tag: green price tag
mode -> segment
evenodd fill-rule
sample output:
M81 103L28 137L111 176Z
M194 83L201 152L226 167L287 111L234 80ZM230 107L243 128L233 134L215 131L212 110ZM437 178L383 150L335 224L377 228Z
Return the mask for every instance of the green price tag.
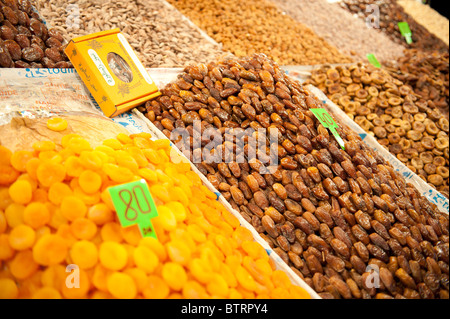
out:
M136 224L138 224L142 237L152 237L157 238L153 226L150 219L159 216L156 207L149 190L146 181L144 179L115 186L108 189L118 216L122 227L127 227Z
M381 64L380 63L377 59L374 54L367 54L367 58L369 62L373 65L378 68L381 68Z
M412 39L412 33L410 29L409 24L406 22L400 22L399 21L398 26L403 37L404 36L405 38L407 43L410 44L413 42Z
M324 127L329 129L336 139L338 143L341 147L344 151L345 149L345 144L344 142L338 133L336 129L339 127L338 125L327 111L326 109L320 108L313 108L311 109L310 109L319 121Z

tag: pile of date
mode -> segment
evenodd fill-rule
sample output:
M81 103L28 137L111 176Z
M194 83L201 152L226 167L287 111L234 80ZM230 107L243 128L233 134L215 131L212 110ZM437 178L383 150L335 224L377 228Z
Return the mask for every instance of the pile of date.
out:
M333 135L321 125L310 109L325 106L299 83L286 75L277 64L261 53L243 58L228 57L206 64L194 64L186 67L177 79L162 89L162 96L139 107L148 119L181 148L197 167L231 204L260 234L281 258L308 284L323 298L369 299L374 298L449 298L449 217L426 199L385 160L362 142L359 136L341 124L337 130L345 143L345 150L340 147ZM205 152L205 148L211 141L203 137L199 141L195 137L198 129L215 131L222 136L224 142ZM262 132L267 137L276 134L278 143L272 143L268 137L265 145L256 152L250 152L254 141ZM278 158L276 170L268 172L261 158ZM189 138L179 139L173 132L186 129ZM238 135L249 127L258 134L242 136ZM249 157L257 153L260 157Z
M64 40L57 30L48 28L40 16L34 9L29 0L0 0L0 67L7 68L71 68L72 66L64 52Z

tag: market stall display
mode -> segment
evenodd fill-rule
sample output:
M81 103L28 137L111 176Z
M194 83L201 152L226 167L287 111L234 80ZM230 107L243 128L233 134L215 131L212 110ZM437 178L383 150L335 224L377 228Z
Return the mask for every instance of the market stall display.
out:
M0 298L72 298L245 299L449 299L449 156L448 21L432 10L421 10L406 1L364 0L316 1L296 0L198 0L66 1L0 0L0 68L0 83ZM90 76L82 62L90 61L106 83L102 91L122 94L117 107L140 82L132 83L127 62L109 44L104 53L115 51L115 65L98 57L100 44L93 40L82 56L73 48L67 56L82 59L76 71L63 52L69 39L116 28L128 42L151 76L139 75L163 94L117 115L105 111L87 90ZM113 193L114 186L129 187L131 182L139 182L143 195ZM397 24L406 21L412 31L412 43L408 45ZM72 289L67 277L77 273L81 289ZM370 53L382 63L380 67L364 63ZM375 17L381 28L367 21Z
M321 103L298 83L285 75L278 65L262 54L244 58L230 58L205 64L197 64L186 67L176 80L161 90L162 96L146 104L146 116L196 164L198 168L229 202L260 234L291 268L324 298L448 298L448 275L445 271L448 265L448 214L441 212L426 199L382 158L363 143L358 135L340 125L337 131L345 143L345 151L315 117L310 109L321 108ZM366 283L370 272L368 266L379 267L383 286L376 289ZM201 134L210 129L222 138L211 148L205 148L218 137L209 137ZM255 153L251 142L264 135L262 147ZM272 157L279 159L275 171L264 170ZM180 140L176 129L186 130L190 135ZM271 144L268 137L274 135L278 137L278 143ZM244 129L254 129L247 136ZM252 150L258 157L248 157ZM196 119L201 125L195 126Z
M193 61L207 61L223 54L220 45L216 43L177 10L163 0L129 1L95 1L85 0L79 1L51 0L40 2L40 13L64 36L69 39L115 28L119 28L135 51L138 57L145 67L181 67Z
M437 110L429 107L426 102L419 100L410 87L403 82L393 77L385 70L376 68L371 65L358 64L350 67L327 67L314 71L309 82L320 89L349 116L366 131L377 138L379 143L384 146L409 168L448 197L448 169L449 165L448 152L448 119Z
M428 5L425 5L419 1L403 0L397 0L398 4L403 7L404 11L409 15L415 20L448 45L449 45L449 20L438 12L432 8Z
M341 7L355 14L360 18L364 20L374 13L374 10L368 9L369 4L370 5L376 6L379 13L379 30L383 32L392 39L391 40L408 48L412 48L424 50L431 50L448 51L449 48L447 44L419 23L412 17L406 13L402 6L395 0L343 0L338 2ZM408 44L405 40L405 38L401 33L398 24L400 22L407 22L412 33L412 43Z
M72 66L68 60L63 51L64 38L60 35L58 31L52 28L48 29L46 25L39 15L33 8L29 0L18 1L16 0L5 0L0 2L0 67L9 68L17 67L20 68L40 68L44 67L49 68L67 68Z
M246 1L244 5L241 1L233 0L218 1L220 0L181 1L169 0L170 3L190 19L216 41L223 45L223 49L230 52L239 57L245 56L255 53L264 53L282 65L299 64L345 63L350 62L351 58L340 52L322 38L316 35L312 30L285 14L272 3L265 0L256 0Z
M122 127L105 118L99 120L86 118L85 122L97 121L97 128L111 126L110 136L119 132L115 137L102 140L91 137L92 143L77 134L71 116L56 118L25 119L23 124L19 118L13 128L1 134L14 135L21 126L22 136L34 134L39 125L43 136L52 136L49 140L43 139L14 150L0 144L0 259L2 266L0 273L0 298L7 298L195 298L311 298L303 288L293 285L285 273L277 269L265 250L254 240L250 231L239 225L239 221L216 200L216 195L206 188L199 177L181 157L175 162L168 140L155 140L147 133L128 135ZM143 237L137 225L122 228L108 191L108 187L142 179L148 184L159 215L151 220L157 237ZM67 268L70 264L79 267L79 289L70 289L66 282Z
M371 53L378 57L380 61L387 61L394 60L402 56L404 47L390 40L388 36L373 29L371 25L367 25L365 21L356 18L349 12L341 8L337 5L326 0L317 0L313 1L303 0L298 1L286 0L272 0L278 7L298 21L304 24L313 30L317 35L322 37L329 43L337 48L342 52L352 57L358 61L366 61L366 55Z

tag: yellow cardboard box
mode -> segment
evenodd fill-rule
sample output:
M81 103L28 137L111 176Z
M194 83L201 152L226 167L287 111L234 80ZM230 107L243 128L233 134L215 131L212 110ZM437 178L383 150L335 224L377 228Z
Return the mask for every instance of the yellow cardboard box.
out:
M119 29L108 30L72 39L66 47L65 52L69 58L79 75L106 116L110 117L114 117L161 94L155 84L129 44L125 37L121 34Z

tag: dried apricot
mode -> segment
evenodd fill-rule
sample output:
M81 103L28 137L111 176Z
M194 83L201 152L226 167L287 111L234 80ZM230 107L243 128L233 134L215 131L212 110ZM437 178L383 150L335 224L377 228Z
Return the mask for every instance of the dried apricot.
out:
M26 166L29 160L33 158L34 158L33 153L28 151L20 150L13 153L12 153L10 161L12 166L17 170L17 171L22 172L26 171Z
M152 299L163 299L167 298L170 292L170 288L164 280L159 276L153 275L149 275L147 281L147 287L143 290L143 294L145 298Z
M32 202L25 207L23 214L23 219L25 223L35 229L45 225L50 222L51 218L50 212L45 204L40 202Z
M8 240L11 247L16 250L24 250L31 247L34 244L36 236L34 229L24 224L22 224L13 228L9 234Z
M69 252L73 262L82 269L88 269L93 267L97 264L98 260L98 250L96 245L89 241L85 240L81 240L72 245Z
M47 123L47 128L53 131L55 131L59 132L65 130L68 126L68 124L66 120L62 118L57 117L53 117L53 118L48 119L46 125Z
M106 268L112 270L120 270L124 268L127 263L128 259L128 253L126 249L120 244L116 242L106 241L100 245L99 252L99 259L102 265Z
M151 274L155 269L158 266L159 262L158 256L149 248L145 246L139 246L134 250L133 257L137 267L145 271L146 273Z
M39 182L46 187L50 187L53 183L61 182L65 179L66 173L66 168L61 164L49 162L43 162L39 164L39 165L36 171L36 175Z
M31 183L25 180L16 180L9 188L9 193L11 198L15 203L22 204L26 204L30 202L32 198L32 188Z
M0 278L0 299L13 299L17 298L19 294L19 290L14 280L7 278Z
M97 173L93 171L89 170L85 170L80 174L79 179L79 184L83 191L89 194L95 193L99 191L102 183L102 179L100 175Z
M187 281L187 275L185 270L180 264L172 262L166 262L162 267L161 273L162 277L167 284L170 288L176 291L181 291L183 287Z
M16 278L20 280L26 279L32 275L38 270L39 266L34 260L32 251L27 249L19 252L15 255L14 259L10 262L9 267L12 275Z
M48 234L43 236L37 241L32 250L34 259L37 263L41 265L48 266L58 264L62 262L66 257L68 251L68 247L65 240L60 236L56 234Z
M75 196L71 195L72 196L67 196L62 199L60 209L61 207L61 214L66 218L71 221L75 220L75 219L84 217L86 215L87 211L87 207L85 203L79 198Z

